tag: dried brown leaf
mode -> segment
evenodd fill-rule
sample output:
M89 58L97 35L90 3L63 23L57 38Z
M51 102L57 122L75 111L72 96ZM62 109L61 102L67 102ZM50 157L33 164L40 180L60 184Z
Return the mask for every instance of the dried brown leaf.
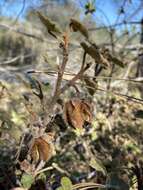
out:
M82 116L80 112L80 102L77 98L76 100L71 100L65 104L65 115L66 121L67 123L75 128L83 129L82 128L82 127L84 123L83 117Z
M35 138L33 145L31 149L30 155L31 153L31 157L33 160L33 162L37 163L37 162L42 160L44 161L48 161L53 155L54 151L54 147L53 142L52 144L53 138L52 133L48 133L50 134L46 134L38 138Z
M83 116L84 121L89 122L87 123L92 123L93 115L93 106L88 102L84 100L82 100L81 105L81 112Z
M60 29L57 25L57 24L52 21L46 16L45 16L40 12L38 11L36 12L38 16L41 21L45 26L47 29L47 30L49 33L50 34L56 38L56 35L54 33L62 34L60 33L62 33Z
M100 64L105 68L110 67L110 63L109 62L100 52L98 48L92 45L93 46L88 46L85 42L81 42L81 45L85 52L91 56L95 61L96 63Z
M82 129L85 122L86 121L90 123L91 123L92 119L92 110L90 104L84 100L77 99L73 99L65 103L64 110L64 117L66 122L70 125L75 128Z
M112 62L117 65L118 65L123 68L125 66L123 62L118 58L113 55L112 56L108 49L104 49L104 47L101 51L102 55L110 62Z
M73 28L71 29L75 32L79 31L81 34L87 38L89 37L87 28L82 24L78 21L74 19L70 19L70 26L69 24L70 28Z

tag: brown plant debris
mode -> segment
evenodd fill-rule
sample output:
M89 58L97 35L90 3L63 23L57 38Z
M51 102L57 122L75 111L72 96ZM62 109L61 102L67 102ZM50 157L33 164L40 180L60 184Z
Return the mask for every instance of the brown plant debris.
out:
M98 48L93 45L89 46L84 42L81 42L81 45L85 52L91 56L95 61L96 63L100 64L105 68L106 68L110 67L110 63L109 62L100 52Z
M43 15L43 14L38 11L36 12L38 16L41 21L45 26L47 29L48 33L52 35L53 37L57 38L55 34L53 33L60 34L62 33L60 29L57 25L57 24L52 21L47 17Z
M104 48L101 50L102 55L110 62L112 62L117 65L121 67L124 67L125 66L123 62L118 58L113 55L111 55L108 49Z
M70 25L69 23L70 28L74 31L72 32L77 32L78 31L84 36L87 38L89 37L87 28L82 24L78 21L74 19L70 19Z
M65 103L64 108L64 118L67 123L71 126L75 128L82 129L85 122L91 123L92 121L93 116L92 113L93 109L91 105L86 100L76 99L72 99Z
M47 161L53 156L54 152L54 146L52 142L54 138L54 137L53 133L47 133L49 134L45 134L40 137L34 139L34 140L30 153L31 157L33 161L33 162L37 163L39 161Z

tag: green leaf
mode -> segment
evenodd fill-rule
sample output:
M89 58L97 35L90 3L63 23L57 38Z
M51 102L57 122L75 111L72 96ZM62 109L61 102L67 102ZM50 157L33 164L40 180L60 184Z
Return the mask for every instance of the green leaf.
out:
M92 160L91 158L90 165L90 166L96 170L102 172L105 176L107 174L106 170L102 163L99 159L95 158L93 158Z
M72 190L72 184L71 180L67 177L63 177L61 180L61 183L63 190Z
M21 183L24 188L28 188L29 189L34 181L34 179L32 175L28 174L23 174L21 179Z

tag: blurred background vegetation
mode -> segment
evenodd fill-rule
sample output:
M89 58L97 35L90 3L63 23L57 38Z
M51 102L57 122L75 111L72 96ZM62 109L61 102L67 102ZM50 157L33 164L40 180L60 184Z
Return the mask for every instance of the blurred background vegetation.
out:
M104 185L106 189L135 190L143 190L143 72L143 0L25 0L1 0L0 3L0 105L0 189L5 190L17 187L24 187L28 189L46 190L54 190L60 187L60 181L63 176L67 176L71 180L72 184L87 182L92 182ZM99 76L95 77L97 86L93 86L82 80L78 81L78 92L71 88L65 93L61 95L60 104L56 105L53 116L54 120L50 123L55 133L55 139L54 143L56 154L46 163L46 167L51 167L51 169L42 173L31 180L29 176L26 179L18 163L15 164L16 154L19 149L22 136L30 132L43 116L44 112L39 99L33 92L37 91L35 85L35 81L39 81L44 95L50 99L53 93L58 69L62 59L62 54L59 48L59 41L52 36L47 32L46 28L35 13L36 9L56 23L64 33L69 27L70 19L73 18L81 22L88 30L91 41L96 44L99 49L108 49L113 56L120 59L124 65L123 68L113 63L107 70L102 70ZM84 134L80 135L64 122L62 115L62 104L68 100L76 97L81 98L91 99L94 109L94 115L92 124L88 124L85 128ZM65 71L73 75L79 71L83 55L83 50L79 44L85 39L80 33L75 33L71 32L70 35L68 54L68 63ZM94 80L94 65L85 73ZM70 75L65 75L62 83L63 85L72 78ZM23 149L25 154L26 145L29 141L26 139ZM19 160L23 162L24 158L21 152ZM79 190L90 189L87 187L77 188ZM92 61L92 57L88 56L88 62ZM93 88L93 93L89 91L89 86ZM27 73L30 71L36 71L40 73ZM55 74L48 75L49 70ZM100 186L92 189L102 189ZM66 190L71 190L68 186Z

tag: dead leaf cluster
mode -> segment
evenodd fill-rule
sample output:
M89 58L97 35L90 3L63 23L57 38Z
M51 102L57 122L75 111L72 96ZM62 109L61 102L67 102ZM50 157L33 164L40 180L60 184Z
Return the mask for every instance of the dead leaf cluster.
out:
M31 148L30 155L34 163L37 163L39 161L45 161L45 162L47 161L53 156L54 152L54 147L53 143L54 137L53 133L47 133L49 134L45 134L40 137L34 139L34 140L33 144Z
M73 99L68 101L67 101L64 106L64 118L65 120L68 124L76 129L80 129L80 131L83 127L85 123L86 122L90 123L92 122L93 114L92 115L93 111L93 107L92 106L88 101L79 99Z

